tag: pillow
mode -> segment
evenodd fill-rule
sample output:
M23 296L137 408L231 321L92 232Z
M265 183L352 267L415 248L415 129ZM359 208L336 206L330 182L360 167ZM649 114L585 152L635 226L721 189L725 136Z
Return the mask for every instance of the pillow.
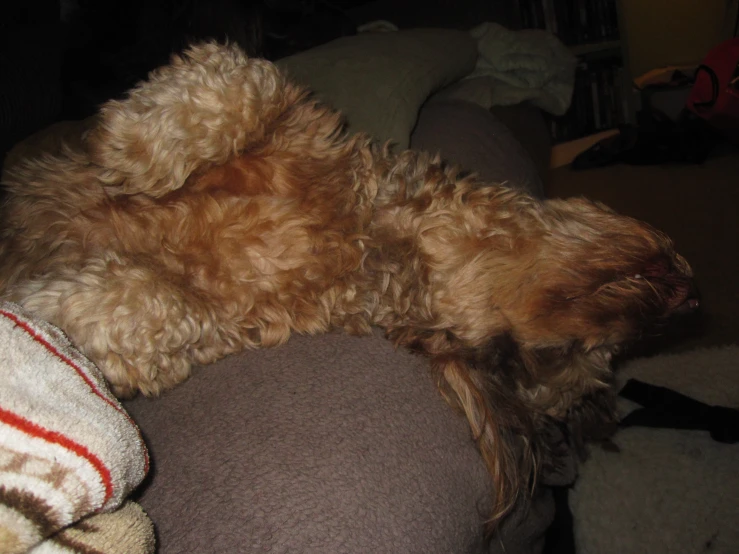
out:
M342 38L276 62L295 81L315 91L319 98L345 114L349 129L354 132L365 132L382 142L390 140L402 148L408 148L410 134L415 124L419 109L431 93L467 75L474 69L477 58L476 43L469 34L460 31L439 29L415 29L385 33L366 33Z

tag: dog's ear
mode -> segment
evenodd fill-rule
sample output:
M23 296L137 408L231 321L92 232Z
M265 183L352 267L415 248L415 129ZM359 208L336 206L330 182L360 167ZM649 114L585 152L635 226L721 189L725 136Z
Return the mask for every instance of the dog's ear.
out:
M513 508L523 493L526 497L532 491L535 481L537 463L533 440L533 423L526 407L514 392L502 386L485 371L473 368L462 356L451 355L432 357L432 368L438 376L439 387L449 403L459 408L466 416L477 444L493 481L493 509L490 523L494 526Z
M493 481L493 512L489 522L493 527L514 507L522 492L528 493L533 485L537 468L532 413L518 394L517 374L509 372L509 357L516 355L516 347L510 336L504 334L491 340L488 348L478 349L465 346L450 332L400 327L389 332L388 336L393 342L429 356L433 375L442 394L450 405L456 408L467 417L472 433Z
M111 195L143 193L155 197L159 197L182 186L190 174L209 165L224 163L232 156L264 138L265 128L303 95L303 91L289 85L279 70L270 62L259 59L249 59L236 45L225 46L210 42L197 45L172 58L171 63L152 72L147 79L131 90L125 99L110 101L103 106L94 127L86 136L86 144L92 161L104 169L101 179Z

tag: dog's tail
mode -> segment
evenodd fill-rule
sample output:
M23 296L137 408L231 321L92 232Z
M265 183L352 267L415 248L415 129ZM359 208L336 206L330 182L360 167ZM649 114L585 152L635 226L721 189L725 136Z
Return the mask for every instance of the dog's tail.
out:
M173 56L171 63L152 72L147 79L130 91L125 99L109 101L102 107L97 124L89 133L86 140L88 151L94 164L103 168L101 179L109 195L144 193L157 198L181 187L189 175L199 169L224 162L235 154L264 139L266 129L305 93L297 87L292 86L275 66L266 60L249 58L236 46L209 42L192 46L181 55Z

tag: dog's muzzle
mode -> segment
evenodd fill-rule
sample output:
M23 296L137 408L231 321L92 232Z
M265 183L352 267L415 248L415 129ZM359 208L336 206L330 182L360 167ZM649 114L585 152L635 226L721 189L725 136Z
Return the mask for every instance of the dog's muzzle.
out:
M680 314L686 314L696 311L700 306L699 292L692 277L692 272L689 266L682 257L676 256L673 260L663 259L656 260L648 265L642 274L636 274L635 279L646 279L653 283L659 283L667 293L665 297L667 315Z

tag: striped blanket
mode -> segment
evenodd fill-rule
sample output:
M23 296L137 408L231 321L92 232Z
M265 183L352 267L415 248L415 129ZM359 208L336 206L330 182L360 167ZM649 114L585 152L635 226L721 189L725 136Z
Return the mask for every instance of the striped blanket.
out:
M142 480L148 470L148 454L137 427L108 389L99 370L71 345L61 331L45 322L34 320L13 304L0 302L0 553L45 552L107 552L81 540L73 539L68 531L59 531L91 515L111 512L121 506L127 496ZM129 537L131 544L119 544L123 552L144 552L153 549L150 523L139 527L132 523L130 529L141 529L142 537ZM110 517L101 519L98 515L96 530L102 525L110 525ZM141 518L129 506L125 517ZM78 526L89 530L92 518Z

